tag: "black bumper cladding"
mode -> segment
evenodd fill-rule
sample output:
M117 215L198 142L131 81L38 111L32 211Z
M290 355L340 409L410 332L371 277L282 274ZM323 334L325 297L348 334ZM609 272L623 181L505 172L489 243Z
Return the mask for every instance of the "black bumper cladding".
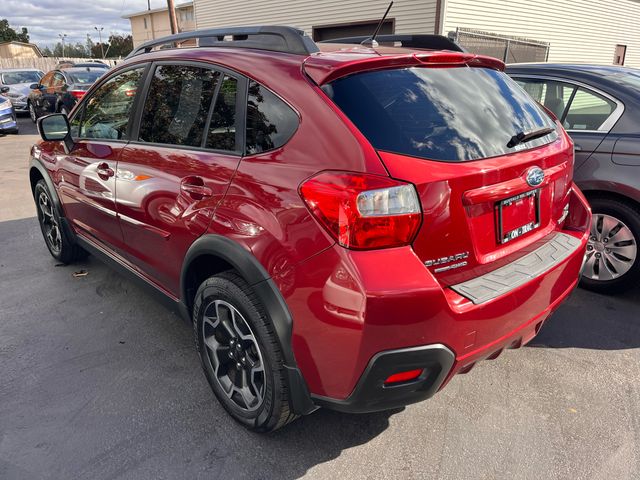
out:
M314 395L313 400L318 406L349 413L365 413L397 408L429 398L436 393L445 379L453 364L455 359L453 352L443 345L439 344L386 351L379 353L372 358L351 395L347 399L341 400ZM385 380L390 376L400 372L409 371L416 369L425 369L417 379L406 382L389 385L385 385Z

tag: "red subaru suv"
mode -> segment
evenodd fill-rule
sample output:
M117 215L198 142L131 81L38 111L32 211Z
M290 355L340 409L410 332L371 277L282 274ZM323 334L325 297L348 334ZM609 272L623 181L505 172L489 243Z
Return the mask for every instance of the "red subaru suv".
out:
M404 406L435 394L456 374L468 372L476 363L527 343L576 285L583 260L591 214L583 196L572 182L573 144L559 123L505 74L500 60L465 53L442 37L425 37L422 46L440 45L432 50L343 44L316 44L301 32L290 27L245 27L189 32L144 44L94 85L67 117L56 113L38 120L42 140L31 149L30 180L46 245L56 259L67 264L87 250L132 274L178 309L192 324L206 379L222 405L238 421L256 431L271 431L321 406L347 412L367 412Z

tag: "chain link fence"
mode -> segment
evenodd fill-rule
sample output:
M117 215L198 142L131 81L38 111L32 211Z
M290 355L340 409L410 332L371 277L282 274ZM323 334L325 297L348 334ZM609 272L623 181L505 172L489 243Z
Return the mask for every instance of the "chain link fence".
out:
M461 28L457 28L456 31L449 34L450 38L470 52L476 54L488 55L502 60L506 63L543 62L547 61L549 52L549 43L528 39L490 33L471 29Z

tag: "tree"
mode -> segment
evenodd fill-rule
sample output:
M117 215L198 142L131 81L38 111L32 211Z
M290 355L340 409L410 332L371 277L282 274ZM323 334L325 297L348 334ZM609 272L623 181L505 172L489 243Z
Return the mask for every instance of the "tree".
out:
M129 54L133 49L133 40L131 35L123 36L124 35L111 34L109 38L109 42L108 53L105 47L105 55L109 57L123 57Z
M91 55L86 46L79 42L75 44L69 43L64 44L64 53L63 50L63 46L61 42L59 42L54 46L53 50L47 49L51 55L57 57L80 58L87 58ZM46 54L44 49L42 52Z
M92 58L102 58L103 52L106 54L110 46L106 43L102 43L102 44L98 42L99 43L96 43L92 44L90 52ZM109 56L111 54L110 50L109 52Z
M14 41L18 41L28 43L29 39L27 28L21 28L21 32L19 33L15 30L9 26L9 21L3 18L0 22L0 42Z

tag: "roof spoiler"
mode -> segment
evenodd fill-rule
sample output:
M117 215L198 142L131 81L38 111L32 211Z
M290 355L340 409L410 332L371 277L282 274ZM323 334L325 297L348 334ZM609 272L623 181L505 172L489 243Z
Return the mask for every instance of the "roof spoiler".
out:
M375 40L378 44L391 46L420 49L441 50L447 50L461 52L467 52L464 48L445 36L428 34L409 34L403 35L387 34L385 35L378 35ZM321 41L320 43L360 44L371 38L368 36L351 37L339 38Z
M306 55L319 51L317 46L310 37L306 36L302 30L286 26L253 26L251 27L232 27L212 29L205 29L179 33L146 42L133 50L127 57L128 58L151 51L155 48L176 48L188 41L197 40L197 47L225 47L248 48L295 54Z

